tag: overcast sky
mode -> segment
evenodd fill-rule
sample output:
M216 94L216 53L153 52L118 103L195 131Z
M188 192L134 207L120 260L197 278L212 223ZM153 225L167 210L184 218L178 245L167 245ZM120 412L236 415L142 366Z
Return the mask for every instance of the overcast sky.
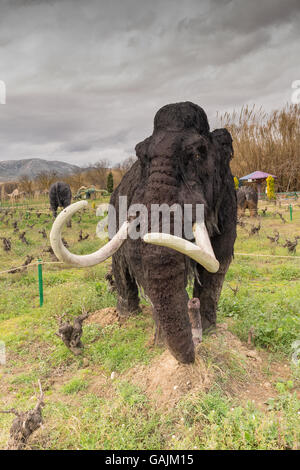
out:
M133 154L135 145L152 133L154 113L166 103L190 100L205 108L213 129L217 111L239 109L242 105L255 103L269 110L282 106L291 100L291 82L300 78L299 58L300 40L300 0L51 0L0 0L0 79L7 84L7 105L0 105L0 161L36 157L84 165L106 157L113 164Z

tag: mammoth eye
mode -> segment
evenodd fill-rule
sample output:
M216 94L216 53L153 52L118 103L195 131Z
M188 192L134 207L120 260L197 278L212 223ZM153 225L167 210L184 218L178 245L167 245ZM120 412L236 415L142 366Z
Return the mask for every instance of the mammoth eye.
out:
M196 157L197 160L202 159L206 159L207 157L207 147L204 145L199 145L197 148L197 152L195 157Z

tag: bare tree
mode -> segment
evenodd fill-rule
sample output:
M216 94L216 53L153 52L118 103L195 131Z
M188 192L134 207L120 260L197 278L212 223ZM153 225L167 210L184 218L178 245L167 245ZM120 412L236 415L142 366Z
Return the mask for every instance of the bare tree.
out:
M267 113L260 109L254 107L250 108L246 106L239 112L226 113L219 117L222 128L226 126L233 136L234 156L231 167L234 174L240 177L257 170L262 170L277 176L276 183L279 191L299 191L300 171L300 161L299 157L300 141L300 105L287 104L284 108Z
M106 185L107 175L110 169L110 164L108 160L106 159L102 159L92 165L90 165L86 171L86 176L89 183L93 185L98 186L99 189L102 189L106 187Z
M17 190L18 184L14 182L6 182L8 183L4 183L4 189L6 194L12 193L16 188Z
M31 197L34 192L34 187L33 180L28 177L30 176L26 175L22 175L19 179L19 189L27 195Z
M41 172L36 176L35 181L37 188L41 191L43 191L48 190L52 183L56 182L58 180L58 176L57 172L55 170L51 171L45 171Z
M134 156L130 156L123 161L117 164L116 164L114 168L120 172L122 178L125 174L132 166L137 160L138 159Z
M86 178L85 171L80 168L71 175L63 179L66 183L70 184L70 185L74 191L77 191L80 187L85 185L86 183Z

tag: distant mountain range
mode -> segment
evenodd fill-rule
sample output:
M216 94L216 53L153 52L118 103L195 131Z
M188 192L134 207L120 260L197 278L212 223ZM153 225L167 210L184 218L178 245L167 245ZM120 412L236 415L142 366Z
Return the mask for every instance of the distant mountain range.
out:
M31 158L33 159L12 160L0 161L0 182L17 181L20 177L24 175L28 176L32 178L36 177L39 173L43 172L47 172L54 171L60 176L69 175L79 170L80 167L65 162L59 161L50 161L38 158Z

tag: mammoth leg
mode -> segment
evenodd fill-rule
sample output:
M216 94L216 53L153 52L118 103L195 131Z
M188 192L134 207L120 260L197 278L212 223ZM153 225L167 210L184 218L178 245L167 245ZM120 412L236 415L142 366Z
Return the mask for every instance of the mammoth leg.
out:
M72 224L71 219L67 221L66 225L68 228L72 228Z
M196 279L194 283L193 296L198 297L200 301L200 312L203 331L216 326L217 313L217 306L221 292L225 276L230 263L230 260L229 262L221 264L218 272L214 274L210 273L203 268L198 268L199 278L201 283L201 287Z
M53 214L54 219L55 218L57 217L57 213L58 205L51 205L51 209Z
M253 202L254 203L250 202L248 203L248 207L250 214L251 217L257 217L257 205Z
M67 221L66 226L69 228L73 227L72 226L72 224L71 219ZM70 205L70 202L68 201L65 203L64 203L63 207L64 209Z
M239 206L237 212L238 217L244 217L245 215L245 206Z
M112 265L116 288L118 296L117 310L120 315L124 317L134 313L138 313L140 311L139 304L139 297L138 288L135 279L131 276L127 266L114 256L113 255Z
M236 224L235 199L228 194L224 200L224 207L230 208L234 209L225 217L221 218L223 227L223 235L217 236L211 240L213 249L216 257L220 264L219 269L216 273L210 273L198 264L196 267L200 283L195 279L194 290L193 296L199 298L200 302L200 311L203 330L216 325L216 318L217 306L226 273L230 265L233 255L233 248L236 237Z
M188 296L185 290L175 284L174 278L170 280L174 285L174 291L170 286L170 282L166 282L160 281L161 287L161 293L156 289L155 280L153 284L154 289L151 293L150 296L154 306L155 334L155 344L158 345L166 344L174 357L180 362L185 363L192 363L195 359L194 346L192 336L191 327L187 312Z
M143 261L147 287L146 294L152 301L155 324L155 344L165 343L173 355L179 362L186 363L191 363L195 361L194 345L192 339L191 327L188 315L188 296L186 291L187 277L185 269L186 266L184 258L181 254L174 252L174 254L168 249L164 247L147 245L144 250L144 256Z

